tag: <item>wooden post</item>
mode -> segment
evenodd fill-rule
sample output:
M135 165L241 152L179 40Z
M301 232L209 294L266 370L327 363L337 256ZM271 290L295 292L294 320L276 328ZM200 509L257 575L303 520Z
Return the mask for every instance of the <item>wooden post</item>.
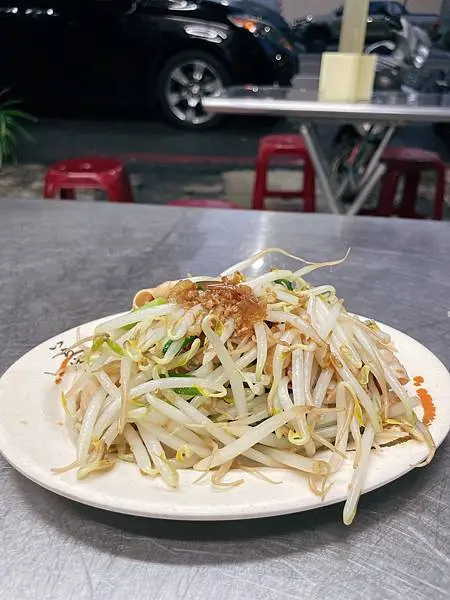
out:
M339 52L348 53L355 53L362 54L364 51L369 8L369 0L345 0L345 4L341 29L340 36Z
M340 37L339 51L324 53L322 57L319 90L319 100L326 101L336 101L353 102L368 101L372 95L376 64L376 55L365 56L364 52L369 6L369 0L345 0L345 5Z

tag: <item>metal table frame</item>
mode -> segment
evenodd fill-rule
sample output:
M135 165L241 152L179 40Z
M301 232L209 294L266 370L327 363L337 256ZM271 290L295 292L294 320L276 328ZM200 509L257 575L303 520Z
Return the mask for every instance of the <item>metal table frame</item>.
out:
M251 115L294 117L301 121L300 128L316 171L320 186L333 213L355 215L359 212L384 174L386 169L382 161L383 154L393 137L398 127L412 123L425 123L450 122L450 102L448 97L443 98L437 95L403 94L392 93L376 94L370 103L353 103L319 102L317 98L317 92L297 89L263 88L250 87L246 88L232 88L220 96L203 99L203 105L206 111L218 114ZM316 123L335 121L358 123L370 122L384 125L386 129L363 173L360 182L355 191L355 201L346 212L341 201L350 184L348 176L338 185L332 173L316 131Z
M372 157L364 171L360 182L355 191L355 200L346 212L341 200L350 186L350 176L344 177L342 183L338 186L331 171L317 135L314 123L302 122L300 126L300 131L303 136L321 188L333 213L354 216L359 212L386 171L385 165L381 162L382 156L395 133L396 127L392 125L387 128L379 142Z

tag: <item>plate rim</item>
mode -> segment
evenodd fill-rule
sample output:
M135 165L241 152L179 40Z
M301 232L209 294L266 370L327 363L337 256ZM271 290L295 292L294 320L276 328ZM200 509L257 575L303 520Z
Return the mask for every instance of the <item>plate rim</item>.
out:
M238 511L232 506L228 512L219 509L224 506L221 502L217 506L219 510L203 512L191 510L183 510L183 503L178 503L178 510L161 510L161 501L154 503L150 501L146 510L131 507L127 500L123 506L119 491L116 498L105 497L98 499L99 493L94 490L83 494L88 482L66 482L49 471L48 476L43 478L35 474L40 468L38 462L34 471L27 470L20 452L14 454L14 446L0 418L0 453L9 464L23 476L44 489L75 502L111 512L148 518L193 521L221 521L255 519L304 512L344 502L346 497L318 500L312 505L297 505L288 504L275 507L257 503L250 511ZM2 399L4 382L22 363L30 359L30 355L47 349L58 338L75 333L78 328L93 328L100 323L117 316L116 314L104 317L73 327L42 342L28 351L6 369L0 378L0 403ZM388 325L377 321L382 329L404 338L409 343L415 344L433 360L436 369L440 369L447 380L450 389L450 373L442 361L430 350L420 342L407 334ZM415 466L405 465L405 469L393 471L389 477L365 486L362 493L364 494L389 484L413 470ZM437 447L441 445L450 430L450 408L444 426L444 432L436 442ZM270 469L270 474L288 473L288 471ZM251 485L252 479L244 484ZM126 468L132 465L119 465ZM67 442L72 445L68 435ZM177 490L181 498L182 491ZM142 474L137 477L143 478Z

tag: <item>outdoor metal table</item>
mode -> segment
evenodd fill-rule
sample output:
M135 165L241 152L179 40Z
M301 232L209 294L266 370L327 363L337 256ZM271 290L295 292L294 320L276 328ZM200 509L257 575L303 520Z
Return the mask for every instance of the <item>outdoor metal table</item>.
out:
M315 127L318 122L333 122L341 121L362 123L366 122L386 125L384 133L356 188L356 198L346 214L351 215L357 214L367 200L385 172L385 167L382 163L382 155L392 139L397 127L413 123L427 123L450 122L450 97L435 94L375 93L369 103L320 102L318 98L318 80L314 77L297 79L295 88L262 87L252 86L230 88L218 96L203 99L203 105L206 111L220 114L281 116L298 118L301 122L300 131L304 138L322 190L332 212L338 214L345 212L341 200L348 187L349 179L345 179L339 186L332 173Z
M445 600L450 586L449 551L450 527L450 442L445 442L428 468L414 471L386 487L362 497L355 524L347 529L341 522L342 505L279 518L229 523L183 523L140 519L96 510L54 495L24 478L0 458L0 571L2 600L179 600L287 600L361 600ZM373 316L417 338L450 365L448 224L434 222L259 212L189 209L100 203L0 200L0 372L37 344L79 323L127 309L134 292L140 287L192 273L214 274L263 247L280 246L313 260L341 257L350 245L353 249L345 265L319 272L310 278L335 284L351 310Z

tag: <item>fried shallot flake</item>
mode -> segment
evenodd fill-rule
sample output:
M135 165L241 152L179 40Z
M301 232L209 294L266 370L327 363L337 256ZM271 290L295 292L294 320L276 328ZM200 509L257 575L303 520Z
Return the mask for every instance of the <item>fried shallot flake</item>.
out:
M264 320L266 313L266 303L262 300L257 298L249 286L239 284L240 280L239 276L234 275L230 277L223 277L221 282L205 283L203 289L188 280L184 280L177 283L172 290L168 298L170 302L174 302L186 308L201 304L203 308L212 313L221 320L233 319L236 326L236 333L243 334L252 330L255 323Z

